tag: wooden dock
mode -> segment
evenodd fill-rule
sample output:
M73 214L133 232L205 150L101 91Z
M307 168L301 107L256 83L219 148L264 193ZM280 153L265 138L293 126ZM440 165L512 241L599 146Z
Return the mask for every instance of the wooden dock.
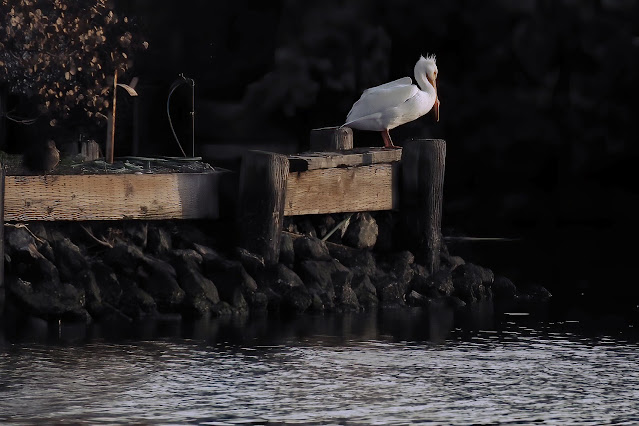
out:
M413 140L405 142L401 149L364 148L352 149L352 133L335 128L313 130L311 142L324 149L288 156L262 151L247 151L243 157L239 178L226 179L234 173L224 170L202 173L50 175L24 176L3 175L2 194L3 220L7 222L22 221L60 221L201 219L214 220L234 215L238 230L238 245L263 256L267 263L277 263L283 216L389 210L398 210L403 220L408 245L432 271L438 267L445 154L445 142L440 140Z

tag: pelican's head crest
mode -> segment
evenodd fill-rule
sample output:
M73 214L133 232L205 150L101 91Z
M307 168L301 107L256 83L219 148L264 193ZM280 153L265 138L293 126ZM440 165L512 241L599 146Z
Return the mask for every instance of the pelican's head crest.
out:
M425 60L428 61L432 61L434 64L436 61L436 55L434 54L427 54L425 58L422 54L420 58Z

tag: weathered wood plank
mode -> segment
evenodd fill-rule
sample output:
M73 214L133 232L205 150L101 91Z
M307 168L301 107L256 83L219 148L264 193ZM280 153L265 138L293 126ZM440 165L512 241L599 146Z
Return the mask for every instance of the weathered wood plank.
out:
M330 151L349 150L353 148L353 136L352 129L348 127L326 127L322 128L312 129L310 136L310 149L313 151Z
M263 256L265 263L270 265L278 263L279 258L281 234L283 226L285 194L289 172L289 165L287 157L283 155L261 151L249 151L243 157L239 185L239 195L237 220L239 235L238 245L252 252Z
M290 173L288 181L284 214L288 216L296 215L367 211L389 210L397 207L398 197L398 173L396 165L387 163L367 166L311 170L304 172Z
M135 219L155 220L168 219L188 219L217 218L219 209L218 200L218 184L221 172L208 173L138 174L101 175L56 175L34 176L6 176L4 205L6 221L53 220L112 220Z
M402 149L366 148L359 148L342 152L311 152L298 154L289 156L289 160L291 165L291 172L342 167L369 165L375 164L397 162L401 160L402 153Z

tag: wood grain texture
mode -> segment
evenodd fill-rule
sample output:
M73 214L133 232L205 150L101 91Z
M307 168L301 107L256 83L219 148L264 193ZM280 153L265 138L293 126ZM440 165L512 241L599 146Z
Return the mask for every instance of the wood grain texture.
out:
M432 273L439 268L441 241L441 226L446 146L445 141L436 139L418 139L405 142L402 159L402 188L401 211L403 219L403 231L410 249L415 253L416 261L426 266Z
M353 133L351 128L345 127L326 127L322 128L312 129L310 136L310 149L313 151L323 151L348 150L353 148Z
M311 214L324 214L329 213L389 210L397 207L398 183L398 175L397 166L392 164L375 164L377 165L354 167L312 170L304 172L290 173L288 181L284 214L288 216Z
M5 221L53 220L112 220L135 219L155 220L172 219L213 219L218 217L218 190L219 172L203 173L88 175L5 176Z
M291 165L291 171L302 171L341 167L368 165L386 163L397 162L401 160L402 152L402 148L396 149L372 148L359 148L343 152L309 152L289 156L289 160Z
M265 263L270 265L278 263L279 258L280 244L284 215L284 202L289 172L289 162L285 155L278 154L262 151L249 151L243 156L239 182L239 196L237 212L237 222L239 234L238 245L254 253L263 256Z

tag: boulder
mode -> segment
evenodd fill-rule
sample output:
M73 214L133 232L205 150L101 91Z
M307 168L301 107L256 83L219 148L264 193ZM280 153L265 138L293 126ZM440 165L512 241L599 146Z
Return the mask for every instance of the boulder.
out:
M444 253L440 253L440 268L448 269L453 270L459 266L465 264L465 260L459 256L455 256Z
M73 282L77 274L78 274L89 269L89 263L85 256L77 245L73 243L70 239L65 237L55 241L54 246L56 262L57 267L63 280Z
M270 282L270 287L280 295L284 295L292 289L298 287L304 287L304 283L300 277L292 270L286 266L281 264L277 264L275 273L273 278Z
M293 267L295 260L294 246L293 239L292 235L288 233L281 233L280 249L280 253L279 262L289 267Z
M262 282L265 280L266 268L264 258L243 248L236 248L235 252L240 262L249 275L257 281Z
M124 275L132 277L134 276L138 266L146 262L145 256L141 249L130 243L122 242L118 242L111 248L106 251L103 257L104 262L113 268L117 276Z
M139 247L144 248L147 246L148 238L148 222L144 221L134 221L125 221L123 228L123 232L127 239Z
M312 304L312 298L306 287L294 287L289 292L282 296L280 304L280 310L284 312L299 313L305 312Z
M160 256L168 252L172 247L172 243L171 234L166 228L154 225L149 225L147 231L147 242L146 247L149 252L157 256Z
M359 305L367 310L376 308L379 304L376 288L371 281L367 274L354 275L351 285L357 297Z
M91 268L97 285L99 289L102 301L114 307L118 306L123 295L123 291L119 281L116 275L111 267L105 264L101 260L92 261Z
M235 293L236 288L240 290L246 300L252 300L252 294L258 290L257 282L248 274L242 264L238 261L225 259L220 256L216 257L211 257L203 256L204 260L203 263L204 275L215 283L221 299L230 303L233 305L232 301L236 298Z
M492 284L492 289L495 300L515 300L517 297L517 289L515 285L511 280L506 277L498 275Z
M144 317L152 317L157 315L157 303L151 295L139 287L137 285L133 280L128 277L123 276L117 278L122 288L123 292L118 308L120 312L129 317L137 319Z
M332 261L306 260L300 262L296 270L308 290L312 294L317 294L320 298L322 302L322 310L327 309L333 309L335 306L335 292L332 281L332 273L336 270Z
M311 237L300 237L295 239L293 243L296 259L298 262L306 260L331 260L331 256L325 242L324 242L317 238Z
M92 317L96 318L101 316L105 313L105 308L102 302L102 298L100 289L97 283L96 279L92 270L87 268L77 274L74 280L73 285L80 290L84 292L85 298L85 307Z
M10 276L6 282L7 297L28 312L36 316L49 320L56 320L60 319L74 321L89 322L91 318L89 314L84 307L84 293L78 290L70 284L62 284L55 286L45 286L37 288L29 282L16 277Z
M169 263L147 255L143 265L139 266L137 272L137 279L141 288L151 295L156 302L159 309L164 312L177 312L185 297L184 291L179 285L177 281L175 269Z
M430 298L435 298L445 296L450 296L454 290L454 286L452 278L451 271L447 269L441 269L430 276L424 267L414 269L418 272L414 276L410 284L410 289Z
M490 286L494 279L493 273L488 269L470 263L466 263L457 267L451 272L454 288L454 295L458 297L466 303L473 303L479 300L489 299L492 295L490 290Z
M383 308L393 308L405 306L405 294L403 291L403 284L395 277L391 274L380 274L375 277L374 283L379 301Z
M327 244L331 256L339 261L343 265L354 270L356 272L365 274L371 276L375 274L376 268L376 262L375 258L371 252L367 250L361 250L339 244Z
M220 303L220 298L216 287L213 282L202 274L196 258L187 254L173 263L177 273L179 287L184 290L185 295L183 303L182 311L188 315L198 317L204 316L211 311L214 305Z
M356 214L351 220L349 225L343 237L343 242L347 245L361 249L372 249L375 245L378 235L378 227L373 217L367 212Z

